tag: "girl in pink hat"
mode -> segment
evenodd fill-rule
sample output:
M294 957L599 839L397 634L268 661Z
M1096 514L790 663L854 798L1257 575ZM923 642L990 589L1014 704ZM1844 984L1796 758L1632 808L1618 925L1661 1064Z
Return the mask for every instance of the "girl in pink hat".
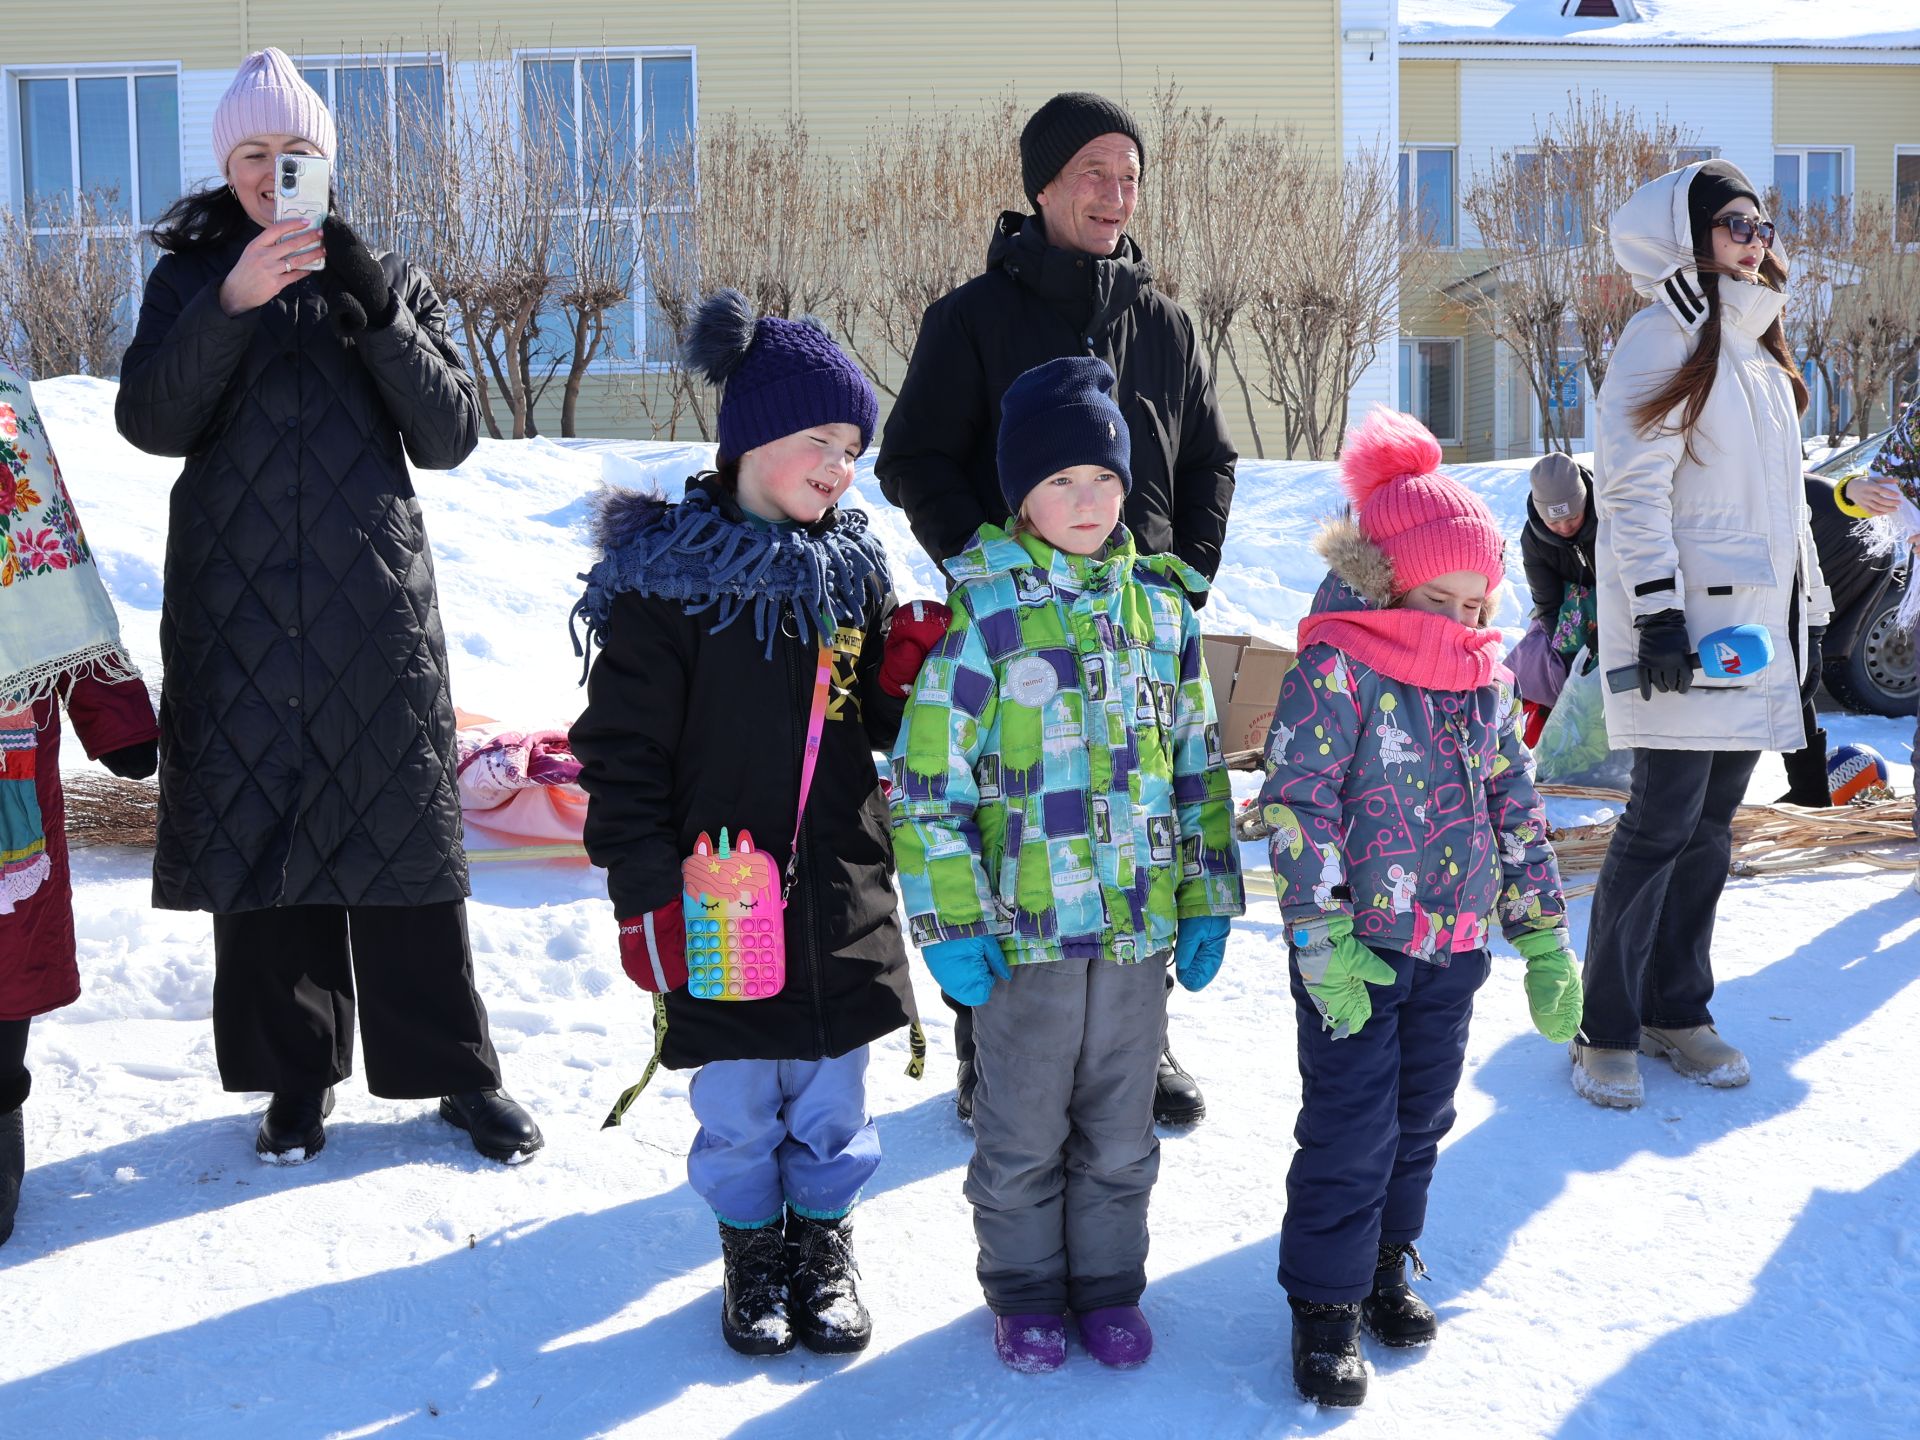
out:
M1340 471L1356 516L1329 523L1316 543L1331 568L1298 631L1299 662L1284 680L1269 738L1260 804L1289 942L1302 1094L1280 1251L1280 1278L1292 1306L1294 1379L1303 1396L1325 1405L1359 1405L1368 1383L1357 1340L1362 1325L1386 1347L1425 1346L1435 1337L1436 1315L1409 1291L1406 1264L1424 1273L1417 1251L1438 1145L1451 1126L1474 995L1489 973L1488 934L1496 920L1527 963L1526 993L1537 1029L1564 1044L1578 1027L1582 996L1565 926L1563 896L1527 749L1519 740L1513 679L1499 662L1500 636L1485 625L1503 570L1503 540L1485 504L1439 471L1441 446L1413 417L1379 409L1347 437Z

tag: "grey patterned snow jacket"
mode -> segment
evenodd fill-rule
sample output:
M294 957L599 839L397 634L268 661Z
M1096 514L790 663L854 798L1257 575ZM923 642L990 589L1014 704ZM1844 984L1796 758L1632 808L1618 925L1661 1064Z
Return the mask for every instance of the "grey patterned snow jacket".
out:
M228 317L217 291L256 228L223 245L162 256L147 285L135 339L124 360L116 414L119 431L139 449L187 461L171 493L160 642L163 662L159 830L154 866L155 906L226 913L292 904L409 905L461 899L468 889L455 777L454 719L431 554L405 458L426 469L451 469L473 451L479 430L475 389L445 334L440 301L421 272L388 254L381 261L397 302L392 322L345 342L331 325L325 278L303 279L254 311Z

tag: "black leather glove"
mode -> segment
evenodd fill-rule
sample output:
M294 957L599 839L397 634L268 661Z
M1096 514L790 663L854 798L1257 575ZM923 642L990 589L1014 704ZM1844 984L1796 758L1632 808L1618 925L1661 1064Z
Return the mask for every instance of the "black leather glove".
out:
M1637 676L1642 700L1650 700L1653 691L1686 693L1694 682L1691 649L1684 613L1677 609L1667 609L1645 617L1637 622L1638 634Z
M327 264L326 271L334 297L333 311L337 328L344 334L355 334L368 329L382 330L392 323L395 310L394 298L381 264L352 229L338 217L329 217L323 225L323 238Z
M104 753L99 758L99 762L113 774L121 778L131 780L144 780L152 776L157 768L157 740L148 740Z

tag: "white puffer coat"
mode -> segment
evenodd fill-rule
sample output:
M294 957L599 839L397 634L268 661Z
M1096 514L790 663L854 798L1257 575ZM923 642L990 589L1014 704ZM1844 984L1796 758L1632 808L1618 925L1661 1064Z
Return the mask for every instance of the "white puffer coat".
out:
M1636 403L1666 382L1694 350L1706 309L1694 263L1686 194L1699 166L1689 166L1644 185L1611 219L1612 249L1642 295L1656 302L1633 317L1615 349L1598 402L1594 484L1600 652L1604 669L1634 665L1637 655L1636 619L1670 608L1684 610L1692 642L1723 626L1752 622L1768 627L1776 650L1773 664L1736 680L1708 681L1697 676L1689 693L1607 693L1604 714L1610 738L1618 748L1793 751L1805 744L1799 689L1808 626L1826 624L1830 605L1810 534L1797 415L1790 378L1758 338L1781 313L1786 296L1765 286L1720 277L1721 338L1716 382L1690 437L1641 433L1629 418Z

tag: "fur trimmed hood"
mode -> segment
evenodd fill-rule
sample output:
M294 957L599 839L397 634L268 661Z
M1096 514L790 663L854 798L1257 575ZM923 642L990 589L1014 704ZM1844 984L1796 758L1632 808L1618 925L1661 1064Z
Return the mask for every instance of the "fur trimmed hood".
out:
M1342 517L1328 521L1313 542L1314 550L1328 562L1331 578L1340 581L1356 603L1348 604L1329 602L1324 584L1312 607L1317 612L1362 608L1382 610L1390 608L1395 596L1393 564L1389 556L1362 533L1357 523L1350 518Z

